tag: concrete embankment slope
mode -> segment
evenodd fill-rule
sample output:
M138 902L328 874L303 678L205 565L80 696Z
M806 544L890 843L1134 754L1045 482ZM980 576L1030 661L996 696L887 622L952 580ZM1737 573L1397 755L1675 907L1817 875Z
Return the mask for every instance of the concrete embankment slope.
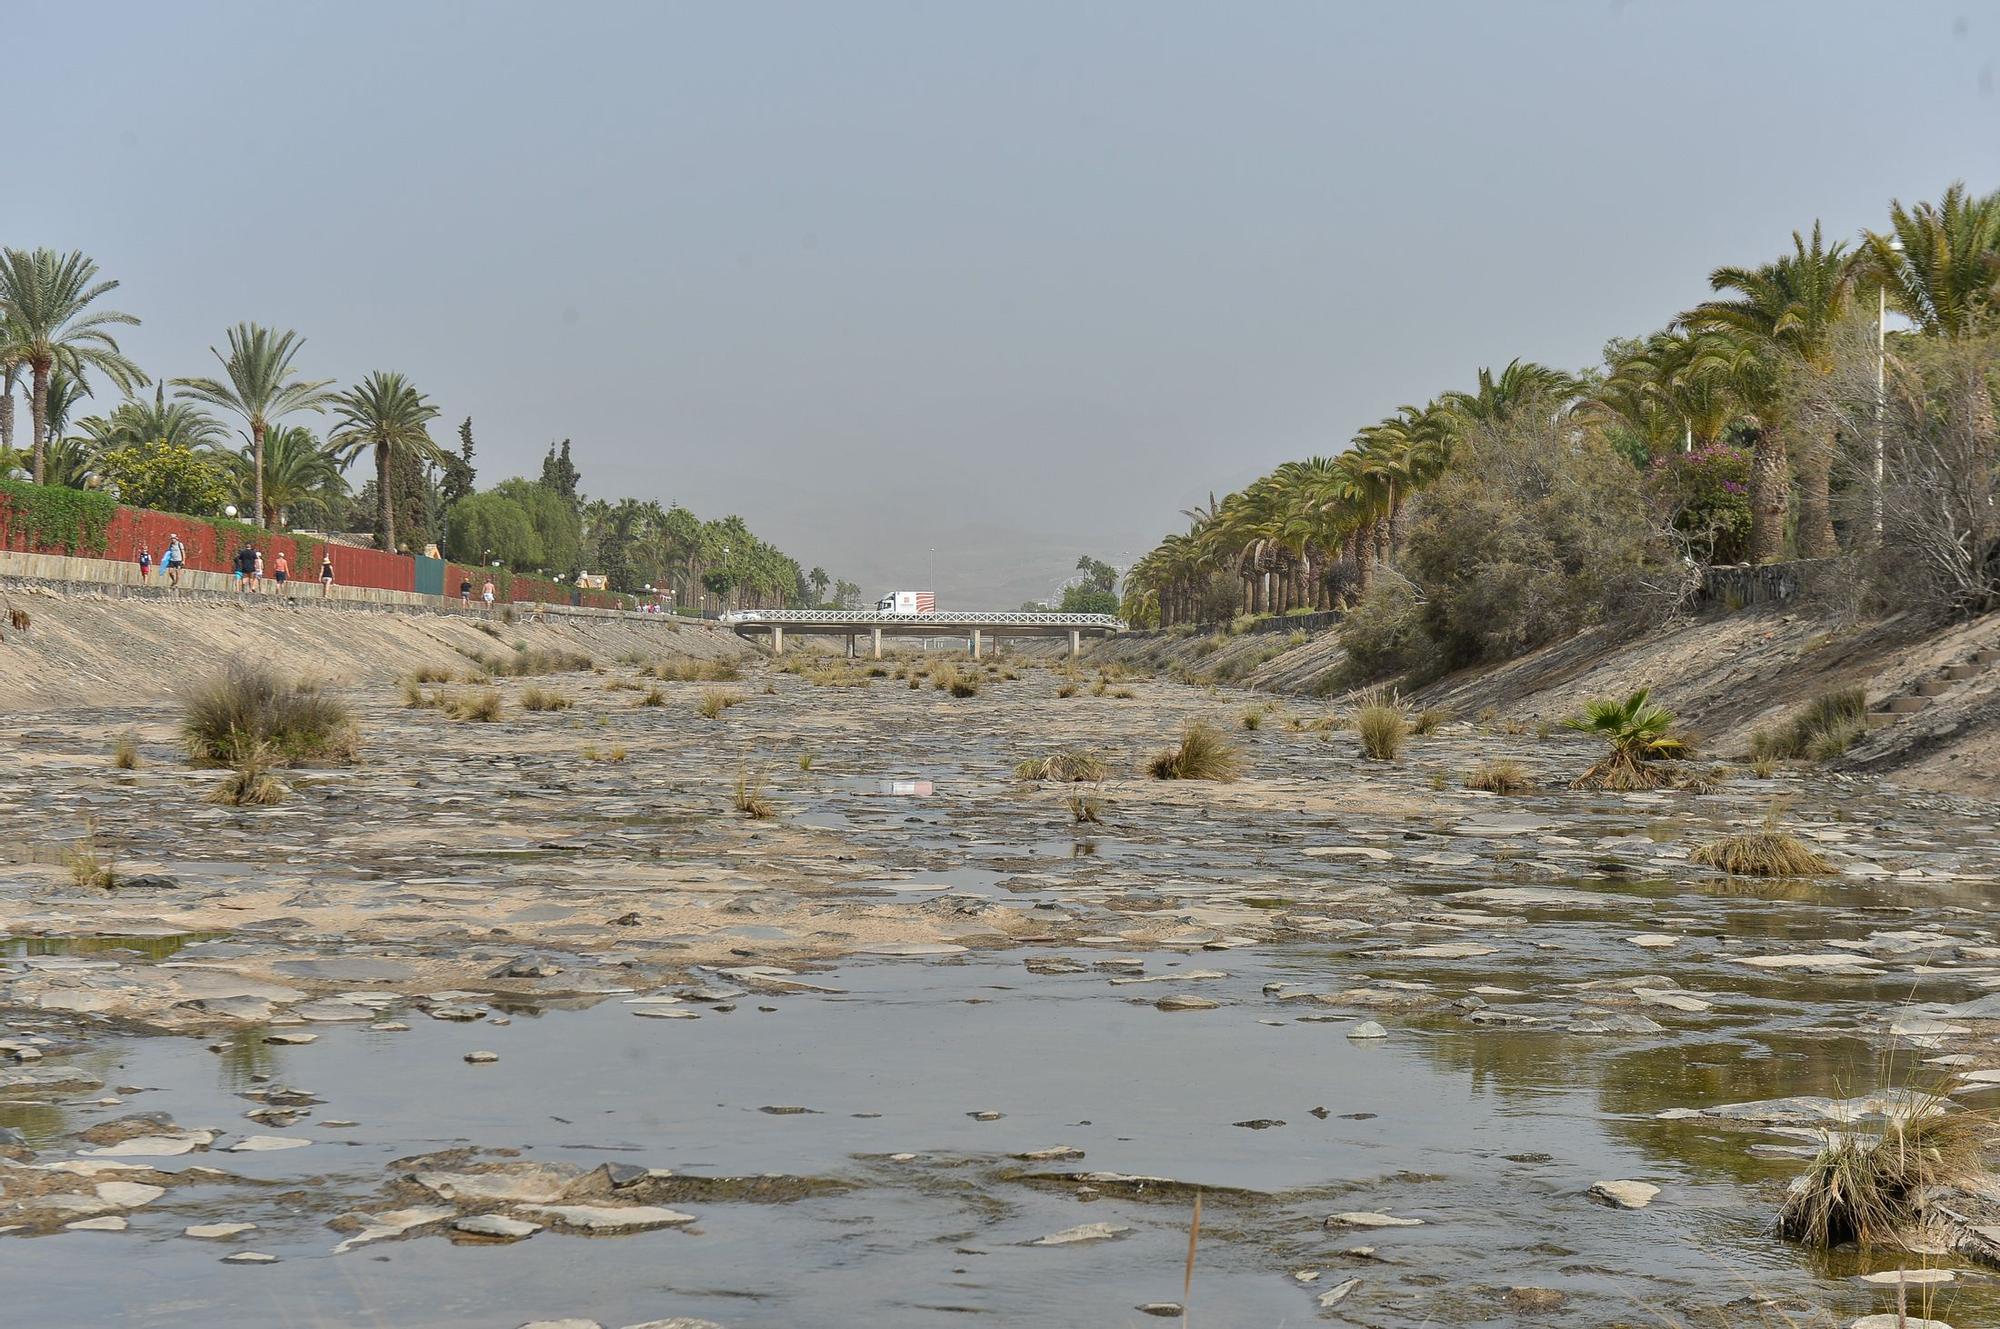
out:
M0 583L0 712L156 699L239 656L280 670L340 684L391 679L424 666L463 670L470 654L505 654L516 645L581 652L606 662L628 652L661 658L676 656L736 658L752 654L750 648L723 629L666 616L548 614L538 622L523 608L510 623L466 615L397 608L318 604L306 588L291 602L274 595L105 595L58 591L21 583ZM30 616L26 632L13 628L8 614L16 609Z
M2000 798L2000 613L1940 628L1901 617L1860 624L1805 613L1768 609L1681 619L1627 639L1588 631L1488 669L1464 671L1404 695L1414 704L1444 706L1467 718L1485 713L1520 722L1556 721L1575 714L1586 700L1646 687L1704 740L1704 750L1725 757L1743 754L1753 729L1779 721L1817 693L1860 686L1871 707L1912 707L1870 731L1835 767L1888 774L1905 783ZM1090 658L1295 696L1335 696L1344 658L1335 632L1302 640L1281 635L1124 637L1093 650Z

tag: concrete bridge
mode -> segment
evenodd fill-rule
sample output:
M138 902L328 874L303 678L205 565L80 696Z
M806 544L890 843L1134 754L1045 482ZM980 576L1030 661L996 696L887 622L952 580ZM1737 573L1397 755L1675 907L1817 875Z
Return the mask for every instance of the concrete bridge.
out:
M1070 656L1079 655L1083 636L1108 637L1125 630L1125 624L1113 615L1051 612L943 612L917 615L866 611L824 610L755 610L724 613L719 620L745 638L768 632L773 653L782 655L787 635L846 636L848 656L857 655L860 636L868 635L873 658L881 659L883 635L910 637L965 637L973 658L980 658L984 642L990 637L997 646L1002 636L1068 639Z

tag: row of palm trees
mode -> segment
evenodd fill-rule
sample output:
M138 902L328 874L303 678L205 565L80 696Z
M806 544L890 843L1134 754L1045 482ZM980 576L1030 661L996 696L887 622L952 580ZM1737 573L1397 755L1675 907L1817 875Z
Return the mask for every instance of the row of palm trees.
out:
M221 376L169 379L150 405L129 399L106 416L84 421L80 452L161 440L206 448L217 447L223 429L201 406L212 407L240 418L251 441L247 463L252 520L276 525L286 505L267 496L267 448L277 430L288 502L300 494L323 491L329 479L358 456L373 457L380 505L378 532L385 548L395 548L391 470L401 460L440 464L444 456L427 431L439 410L399 372L376 371L345 393L332 391L333 381L305 379L294 361L305 342L295 333L244 322L226 333L227 350L212 348ZM31 409L31 480L46 483L50 447L63 437L58 429L95 374L129 395L151 381L120 349L112 329L139 324L138 317L97 304L119 284L99 277L98 265L78 251L0 249L0 412L0 446L12 450L13 389L25 375ZM285 417L332 410L335 422L323 446ZM175 388L175 403L164 401L165 385Z
M1892 204L1886 230L1865 232L1857 245L1825 241L1820 225L1793 235L1791 251L1757 267L1719 266L1709 277L1713 295L1646 338L1611 345L1604 368L1576 376L1518 359L1497 376L1482 368L1472 392L1450 392L1359 430L1343 453L1285 464L1226 499L1191 513L1188 532L1170 536L1128 571L1126 614L1171 625L1211 615L1218 574L1241 581L1234 608L1252 614L1328 608L1367 592L1397 551L1415 497L1450 467L1455 452L1477 429L1501 424L1529 407L1570 428L1613 430L1651 456L1735 440L1751 452L1751 559L1759 563L1784 558L1789 534L1800 557L1827 557L1843 550L1832 499L1839 426L1827 413L1802 408L1865 330L1872 355L1876 298L1911 320L1916 338L1971 338L2000 328L2000 192L1977 197L1956 183L1936 203ZM1974 393L1974 430L1989 458L2000 441L1990 392Z

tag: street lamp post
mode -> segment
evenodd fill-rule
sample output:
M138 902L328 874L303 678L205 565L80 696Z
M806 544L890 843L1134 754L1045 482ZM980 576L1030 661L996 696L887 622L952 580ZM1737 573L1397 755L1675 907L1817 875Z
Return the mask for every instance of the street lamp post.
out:
M1878 288L1878 367L1875 412L1875 432L1873 466L1872 525L1877 545L1881 543L1884 527L1886 377L1886 281ZM1905 247L1898 236L1889 241L1889 248L1899 256Z

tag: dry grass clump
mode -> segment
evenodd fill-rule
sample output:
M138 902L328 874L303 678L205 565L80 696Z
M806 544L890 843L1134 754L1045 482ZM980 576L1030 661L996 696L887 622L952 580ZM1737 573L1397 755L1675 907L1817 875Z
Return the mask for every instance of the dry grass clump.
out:
M981 680L977 672L959 669L956 664L948 661L939 664L932 670L931 681L933 687L957 698L967 698L978 695L981 685Z
M1086 749L1064 748L1048 756L1024 760L1016 766L1016 777L1024 781L1043 781L1072 783L1100 781L1108 776L1111 767L1100 756Z
M777 816L777 804L765 794L763 776L746 768L741 768L737 777L734 791L733 802L736 811L751 819L769 819Z
M648 690L634 701L634 706L645 707L660 707L666 704L666 694L659 688L655 687Z
M560 711L570 708L574 703L568 696L539 687L531 686L523 692L520 704L524 710L535 712Z
M1835 870L1826 859L1802 840L1776 828L1781 807L1773 806L1760 830L1733 835L1695 848L1690 853L1690 862L1716 868L1731 875L1767 877L1792 877L1826 875Z
M1830 760L1840 755L1865 732L1866 699L1864 690L1857 687L1824 692L1812 698L1802 709L1775 728L1756 730L1751 737L1751 758Z
M1148 764L1147 770L1154 778L1200 780L1227 782L1237 779L1243 764L1242 754L1217 727L1202 721L1195 721L1186 727L1177 746L1159 754Z
M627 760L627 751L621 746L614 746L607 752L601 751L594 744L585 746L581 754L586 761L602 761L617 764Z
M97 841L98 819L87 815L83 820L83 833L65 849L63 859L75 886L105 889L114 888L118 881L114 855L100 849Z
M1766 756L1752 758L1750 765L1751 773L1758 779L1769 779L1774 775L1778 767L1777 761L1773 758Z
M198 765L218 766L232 764L245 741L268 745L277 764L295 766L311 763L350 764L357 759L358 731L345 705L323 692L318 684L306 681L285 682L265 667L238 660L193 687L183 695L182 736L191 760Z
M1067 699L1076 696L1079 690L1078 684L1074 682L1064 682L1058 686L1055 692L1055 697Z
M1419 736L1427 736L1432 734L1455 717L1450 709L1445 707L1425 707L1417 712L1410 720L1410 732Z
M1094 791L1078 791L1070 794L1066 802L1074 824L1101 824L1104 805L1102 798Z
M437 666L425 665L415 669L409 677L409 681L419 684L450 682L452 677L451 671Z
M1402 710L1394 705L1375 704L1362 707L1355 713L1354 724L1364 755L1373 760L1391 761L1399 756L1409 733L1409 725Z
M811 750L803 750L798 754L797 763L800 773L810 773L815 759L814 754Z
M286 787L269 772L276 763L276 750L269 744L251 739L240 742L230 764L231 770L204 798L209 803L235 807L273 806L283 801L287 794Z
M120 735L114 747L112 762L115 768L123 770L134 770L140 766L141 761L137 746L136 732L128 730Z
M1527 770L1521 763L1508 759L1490 759L1482 762L1464 781L1467 788L1508 796L1526 793L1533 789L1533 782Z
M591 670L594 662L590 656L576 652L525 647L524 643L517 643L514 651L507 655L467 652L468 657L489 675L500 677L527 677L562 672L578 672Z
M662 681L693 682L718 682L735 681L741 678L740 668L733 662L725 660L703 659L681 659L661 662L642 672Z
M1885 1119L1877 1133L1830 1133L1805 1173L1795 1180L1778 1217L1780 1235L1823 1250L1850 1243L1866 1248L1902 1245L1924 1222L1927 1203L1933 1193L1987 1180L1982 1156L1993 1125L1987 1113L1958 1110L1940 1094L1919 1092Z
M503 707L501 695L497 691L484 690L465 694L448 695L441 699L441 709L453 719L464 721L492 722L501 719Z
M742 694L722 689L708 689L703 692L697 708L700 715L707 719L718 719L727 709L743 703L746 699Z
M1245 709L1240 718L1240 723L1245 730L1254 731L1261 729L1266 720L1271 708L1263 705L1254 705Z

